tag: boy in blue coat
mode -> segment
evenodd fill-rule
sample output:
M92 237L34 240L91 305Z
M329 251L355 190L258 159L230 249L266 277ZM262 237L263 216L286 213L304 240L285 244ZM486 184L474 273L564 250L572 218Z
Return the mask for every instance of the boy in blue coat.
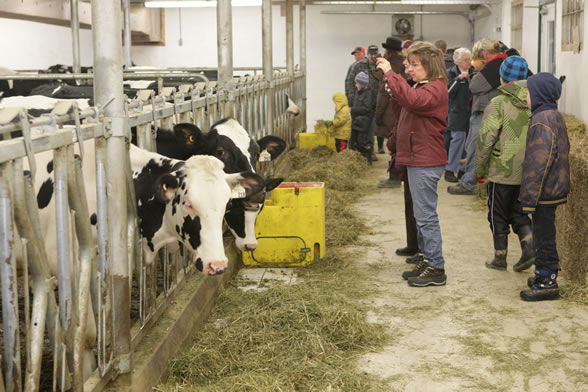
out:
M527 98L532 114L528 130L519 199L523 207L523 211L532 215L534 241L536 245L535 276L528 280L529 289L521 291L520 296L524 301L538 301L555 299L559 297L557 277L560 267L556 244L555 214L557 206L566 202L570 187L569 152L570 148L566 124L557 106L557 101L560 97L562 89L561 82L550 73L538 73L527 80L528 93Z

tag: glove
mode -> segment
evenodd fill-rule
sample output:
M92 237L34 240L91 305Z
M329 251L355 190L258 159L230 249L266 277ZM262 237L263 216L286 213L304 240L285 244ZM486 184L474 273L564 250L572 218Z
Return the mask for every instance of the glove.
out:
M476 178L476 181L481 184L484 184L486 182L484 177L480 178Z
M326 120L325 122L324 120L324 124L328 127L332 126L333 122L330 120Z

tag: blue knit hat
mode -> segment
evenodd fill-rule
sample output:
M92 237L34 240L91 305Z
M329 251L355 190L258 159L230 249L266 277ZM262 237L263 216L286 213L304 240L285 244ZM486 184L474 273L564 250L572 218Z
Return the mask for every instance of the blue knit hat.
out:
M521 80L526 80L528 71L528 65L525 59L519 56L510 56L505 59L502 64L500 68L500 75L502 79L506 82L511 82Z
M355 82L359 85L361 89L365 88L368 84L369 80L369 78L368 74L362 71L363 72L359 72L355 77Z

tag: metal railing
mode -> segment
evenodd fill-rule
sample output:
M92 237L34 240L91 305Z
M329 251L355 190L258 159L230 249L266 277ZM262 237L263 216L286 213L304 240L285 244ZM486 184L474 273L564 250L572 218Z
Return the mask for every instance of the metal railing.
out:
M166 306L169 295L182 287L185 278L194 272L193 263L173 252L161 254L160 261L146 266L142 261L138 239L136 209L128 154L119 158L127 177L127 186L117 195L106 195L105 141L109 136L109 125L101 118L100 108L94 107L80 111L74 103L62 100L51 113L31 120L24 109L0 109L0 257L11 262L1 264L2 322L3 340L1 352L4 373L0 380L0 390L38 390L42 372L52 372L42 376L53 380L49 389L66 389L82 380L82 365L89 348L84 346L88 328L95 324L97 341L89 351L96 361L96 371L85 383L85 390L100 390L113 376L113 364L118 360L113 349L115 334L112 321L118 313L130 310L117 308L112 299L112 278L103 254L109 226L102 207L109 199L126 200L128 211L127 229L129 235L128 258L132 275L128 283L132 296L131 311L133 323L130 331L135 348ZM143 90L126 102L126 122L130 139L130 128L135 127L138 145L149 150L156 150L154 130L158 127L170 128L177 122L192 122L206 132L213 123L224 117L225 103L229 101L233 116L240 121L255 140L267 135L267 123L273 121L274 134L290 142L304 124L291 120L287 112L286 93L302 107L301 87L306 77L299 72L293 79L286 73L275 73L272 80L273 96L268 96L270 89L262 75L236 78L234 94L219 98L216 93L216 82L206 81L174 87L163 87L159 91ZM57 232L56 243L48 244L40 230L41 222L34 181L45 168L38 167L36 154L53 150ZM96 189L86 189L80 161L89 159L83 146L93 140L96 147ZM97 199L97 234L88 224L87 196L93 191ZM269 99L274 101L276 117L269 119L265 109ZM59 256L47 254L47 246L57 249ZM50 259L60 260L59 268L50 265ZM45 327L50 341L49 348L44 341ZM17 258L20 275L29 279L17 277ZM21 131L22 136L10 137Z

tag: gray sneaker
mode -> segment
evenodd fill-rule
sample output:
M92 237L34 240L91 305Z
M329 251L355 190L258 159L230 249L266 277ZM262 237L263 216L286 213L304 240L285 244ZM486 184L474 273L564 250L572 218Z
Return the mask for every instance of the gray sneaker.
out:
M412 277L408 279L408 285L415 287L423 287L431 285L437 286L441 286L446 284L447 278L444 269L438 269L428 265L425 269L420 275L416 277Z
M417 277L429 266L427 261L423 258L419 259L416 264L413 270L411 271L406 271L402 273L402 278L406 280L410 278Z

